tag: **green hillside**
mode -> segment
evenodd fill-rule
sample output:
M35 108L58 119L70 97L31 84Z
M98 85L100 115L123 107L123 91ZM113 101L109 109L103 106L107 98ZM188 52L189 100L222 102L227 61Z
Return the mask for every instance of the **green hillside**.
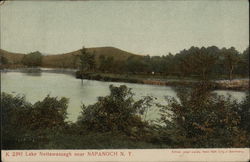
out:
M62 54L48 55L44 56L42 60L42 67L61 68L72 68L76 67L77 58L76 56L80 54L80 50L79 50L71 52ZM99 56L103 55L104 56L109 57L107 56L112 56L114 59L114 61L125 61L128 57L132 56L139 57L141 56L135 54L124 51L117 48L111 47L98 47L94 48L87 48L87 51L94 54L96 59L97 64L99 64ZM0 49L0 54L7 58L10 63L15 64L21 64L22 58L23 58L25 54L21 54L9 52L4 50Z
M25 54L16 53L10 52L0 49L0 55L8 59L8 62L11 64L21 64L21 62Z

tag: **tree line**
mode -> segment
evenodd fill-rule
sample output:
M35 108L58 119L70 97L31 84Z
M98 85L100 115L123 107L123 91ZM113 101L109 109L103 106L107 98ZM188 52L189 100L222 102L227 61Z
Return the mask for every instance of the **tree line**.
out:
M99 63L97 63L94 54L86 54L86 50L83 48L80 55L86 61L79 61L82 63L92 68L86 68L82 67L81 70L87 72L85 71L112 73L140 74L153 75L175 76L182 77L189 77L198 78L203 80L207 80L213 78L219 78L223 77L231 80L235 77L247 77L249 73L249 46L243 53L239 53L234 47L228 48L224 48L220 49L215 46L205 48L205 47L200 48L196 47L192 47L187 50L185 49L174 55L170 53L168 55L158 56L130 56L124 62L119 61L115 61L115 58L111 56L108 57L103 55L99 56ZM84 58L85 56L90 57L87 55L92 55L92 58Z
M250 113L250 105L249 92L242 102L238 102L229 96L221 96L212 92L209 83L201 82L193 88L176 89L178 99L167 97L168 105L163 105L157 104L161 117L153 121L143 120L148 110L154 104L154 98L147 96L135 101L132 90L124 85L117 87L110 84L110 95L99 97L96 103L87 106L83 104L81 112L76 122L71 122L67 121L67 109L69 100L65 98L60 98L48 96L41 101L32 104L25 100L25 97L20 95L14 96L3 92L1 97L2 115L2 143L3 149L87 149L130 148L218 148L234 147L241 148L250 147L250 125L249 121Z
M214 45L210 47L192 47L186 50L185 49L175 54L168 53L170 54L159 56L137 56L139 55L130 56L125 60L119 60L112 56L101 55L97 57L96 53L91 53L84 47L81 49L79 54L72 55L71 60L66 60L70 62L67 66L62 66L65 68L78 68L82 73L91 72L110 73L121 74L154 75L166 76L189 77L205 80L216 78L226 78L231 80L235 77L247 77L249 73L249 46L244 52L240 53L233 47L220 49ZM30 67L42 66L42 54L38 51L27 54L23 57L22 62L23 65ZM8 59L1 54L1 63L5 65L9 64Z
M30 67L38 67L42 65L42 59L43 55L38 51L34 51L36 52L32 52L23 56L23 58L22 58L20 63L25 66ZM0 54L0 63L1 63L0 65L7 65L8 68L8 65L16 64L12 62L8 59L8 58L1 53Z

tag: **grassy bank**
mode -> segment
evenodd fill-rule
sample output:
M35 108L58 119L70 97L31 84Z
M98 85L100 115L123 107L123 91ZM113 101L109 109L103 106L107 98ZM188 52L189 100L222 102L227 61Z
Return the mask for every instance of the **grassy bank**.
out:
M156 85L167 86L179 86L190 87L195 85L199 81L198 80L188 77L190 78L182 78L175 76L169 76L155 75L157 76L149 75L136 75L130 74L132 75L124 74L119 74L99 73L87 73L81 74L78 70L76 73L76 78L81 79L96 80L100 81L115 82L133 83L144 84ZM249 90L249 79L243 79L241 80L238 79L230 81L228 80L211 81L211 85L214 89L215 90L230 90L245 91Z

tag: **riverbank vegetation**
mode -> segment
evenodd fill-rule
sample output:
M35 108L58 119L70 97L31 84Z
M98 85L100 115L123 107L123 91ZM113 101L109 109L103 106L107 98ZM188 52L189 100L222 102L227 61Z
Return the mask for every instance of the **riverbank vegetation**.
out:
M220 49L214 46L206 48L191 47L190 49L181 51L179 53L173 54L170 53L166 55L161 56L145 56L131 55L125 60L121 62L117 61L114 56L110 56L100 55L97 59L95 56L95 64L90 72L98 72L118 74L126 74L149 75L153 76L157 75L164 76L189 77L199 79L203 79L220 78L223 76L226 78L232 79L232 75L241 76L247 76L249 70L248 66L249 54L249 49L246 49L242 54L232 47L233 48L225 49L227 48ZM84 50L84 48L81 50L80 51Z
M102 55L98 58L98 62L93 62L94 58L89 64L93 66L91 70L86 70L80 69L80 73L89 72L94 73L99 72L103 73L124 74L130 75L135 73L137 76L144 75L151 76L151 78L157 78L157 76L163 76L167 77L169 76L181 78L186 77L194 79L202 80L217 79L226 79L231 80L235 77L248 77L249 71L249 47L241 54L236 49L232 47L227 49L225 48L220 49L215 46L205 48L191 47L190 49L181 51L174 55L170 53L168 55L158 56L131 56L127 58L124 62L117 64L113 57L106 57ZM88 53L83 47L82 51ZM82 62L80 59L80 63Z
M154 98L147 96L135 101L132 90L124 85L117 87L110 85L110 94L106 96L98 98L97 102L91 105L82 105L82 111L76 122L71 122L67 121L67 107L69 100L65 98L60 98L48 96L41 101L32 104L25 100L25 96L14 96L3 92L1 96L2 120L2 135L3 149L97 149L120 148L194 148L240 147L250 147L250 129L249 124L250 110L249 95L248 91L245 99L239 103L229 96L225 97L214 94L209 84L205 82L199 82L195 87L182 89L176 89L178 99L171 98L167 97L168 105L157 105L160 110L161 118L154 121L148 121L144 120L146 114L151 105L154 104Z
M211 46L209 47L193 47L186 49L174 54L170 53L162 56L137 55L111 47L89 48L83 48L71 53L56 55L43 55L39 52L34 52L26 55L22 54L13 54L3 50L0 50L2 67L9 68L22 65L25 66L35 66L59 68L71 68L78 69L83 73L120 74L129 75L146 76L152 79L159 79L171 77L176 78L188 78L201 80L218 79L226 79L231 80L234 78L249 78L249 46L242 54L233 47L229 48L219 48L215 46Z
M80 69L76 74L77 78L94 80L107 81L124 82L145 84L164 85L177 86L175 85L186 86L191 86L196 83L197 80L201 80L205 81L210 80L217 80L226 79L230 81L228 85L226 82L218 82L214 81L213 84L214 89L246 90L249 89L249 80L238 80L237 84L230 82L232 81L234 77L241 78L249 78L249 48L247 48L241 55L236 49L232 47L228 49L224 48L220 49L214 46L206 48L202 47L203 48L192 47L188 50L184 50L174 55L170 54L161 57L157 56L152 57L148 56L139 57L137 56L130 56L124 63L116 64L113 57L106 57L101 55L98 63L95 62L94 55L89 53L83 48L80 55ZM92 59L88 59L88 55L92 56Z
M34 52L32 52L24 56L22 60L22 64L29 67L34 67L41 66L42 62L42 54L38 51Z
M119 82L123 82L145 84L176 86L191 86L200 80L213 81L214 89L240 90L240 91L249 89L249 47L242 53L238 52L234 47L228 48L219 48L215 46L206 47L192 47L186 50L185 49L175 54L168 53L170 54L159 56L137 55L120 50L112 47L90 48L83 48L77 51L71 53L59 55L43 55L39 52L34 52L24 55L12 54L2 50L0 50L1 58L1 68L39 67L69 68L77 70L76 74L76 78L93 80ZM219 81L217 80L229 80L230 83Z

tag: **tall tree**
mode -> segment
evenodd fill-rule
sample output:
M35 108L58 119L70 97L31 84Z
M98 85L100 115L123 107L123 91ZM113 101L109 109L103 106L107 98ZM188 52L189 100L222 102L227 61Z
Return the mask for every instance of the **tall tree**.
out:
M84 46L80 51L80 54L77 56L79 56L80 66L80 71L82 82L83 84L83 77L84 73L89 72L89 71L94 70L95 66L95 55L88 52Z
M233 47L229 48L231 49L227 49L223 48L222 50L222 54L224 58L224 65L228 73L228 79L231 81L233 78L233 73L240 60L239 54L237 50Z
M243 71L245 75L249 75L249 47L243 52L242 57L242 64L243 68L242 71Z
M214 65L216 60L216 56L209 54L207 49L203 47L197 52L199 53L195 53L193 59L194 71L196 71L200 76L203 80L205 80L209 79L210 73L211 75L212 68Z
M83 72L89 71L94 69L95 67L95 58L94 54L92 54L88 52L87 52L86 48L83 47L80 52L79 58L80 60L80 70Z
M203 47L200 49L196 47L192 47L188 50L184 50L179 54L183 56L180 57L180 62L179 66L182 73L184 73L184 75L190 75L195 74L199 76L202 80L206 80L210 78L209 77L212 71L212 67L214 66L216 60L216 56L215 56L210 53L209 53L207 49Z
M24 65L30 66L32 67L37 66L41 66L42 62L42 54L38 51L34 52L32 52L24 56L22 61Z

